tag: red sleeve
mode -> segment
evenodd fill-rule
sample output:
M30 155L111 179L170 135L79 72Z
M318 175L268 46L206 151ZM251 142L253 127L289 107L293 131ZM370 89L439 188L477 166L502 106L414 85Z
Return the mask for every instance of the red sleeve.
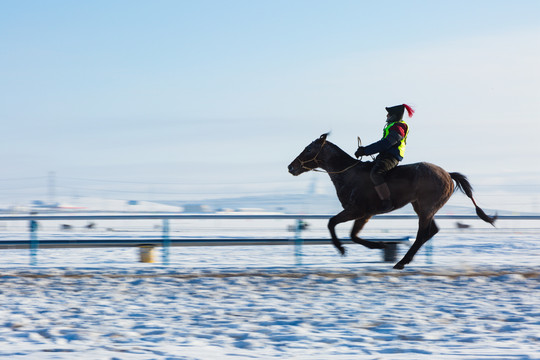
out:
M405 136L407 132L407 125L404 123L395 123L390 129L390 131L394 131L398 133L401 137L405 137Z

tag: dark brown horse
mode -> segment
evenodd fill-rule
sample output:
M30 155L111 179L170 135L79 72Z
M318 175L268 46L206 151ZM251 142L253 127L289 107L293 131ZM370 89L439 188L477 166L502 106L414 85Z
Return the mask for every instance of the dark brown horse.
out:
M320 168L328 173L336 189L337 195L344 209L338 214L330 218L328 225L333 245L344 255L345 249L337 237L335 230L336 225L351 220L355 220L351 233L351 241L372 248L384 248L384 244L371 242L361 239L357 235L373 215L381 214L380 208L381 202L375 191L369 176L372 162L364 162L354 159L338 147L327 140L327 134L323 134L309 145L302 152L287 168L294 177L305 172ZM391 191L393 204L396 209L411 203L420 220L416 240L406 254L393 268L403 269L405 265L411 262L414 256L424 243L433 237L439 230L434 220L434 215L449 199L455 190L453 179L456 183L458 188L470 198L475 206L477 215L483 220L493 225L497 216L490 217L477 205L472 195L472 188L466 177L459 173L449 173L437 166L429 163L422 162L408 165L399 166L389 172L386 180Z

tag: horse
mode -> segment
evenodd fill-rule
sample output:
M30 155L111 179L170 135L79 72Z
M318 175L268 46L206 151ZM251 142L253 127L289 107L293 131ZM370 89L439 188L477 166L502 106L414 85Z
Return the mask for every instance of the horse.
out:
M365 162L355 159L327 139L328 133L325 133L308 145L288 166L289 173L296 176L309 171L321 169L328 174L334 186L343 210L328 220L328 227L333 244L343 256L347 252L336 235L335 228L338 224L353 220L355 221L350 234L352 241L371 249L380 249L385 247L384 243L366 241L357 235L372 217L381 213L381 201L377 195L369 175L374 162ZM386 181L390 189L394 210L398 209L410 203L418 217L418 229L416 239L402 259L393 267L400 270L410 263L419 249L440 230L433 219L435 215L449 199L457 188L467 195L475 206L477 217L494 226L497 216L488 216L476 203L472 194L473 189L466 176L456 172L449 173L437 165L425 162L411 164L400 165L389 171L386 176Z

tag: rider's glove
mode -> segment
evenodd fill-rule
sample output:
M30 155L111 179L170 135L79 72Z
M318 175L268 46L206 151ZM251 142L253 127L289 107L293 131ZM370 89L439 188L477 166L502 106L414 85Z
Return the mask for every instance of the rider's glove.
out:
M365 151L363 150L366 149L362 146L360 146L357 150L354 155L355 155L357 159L358 158L361 156L365 155Z

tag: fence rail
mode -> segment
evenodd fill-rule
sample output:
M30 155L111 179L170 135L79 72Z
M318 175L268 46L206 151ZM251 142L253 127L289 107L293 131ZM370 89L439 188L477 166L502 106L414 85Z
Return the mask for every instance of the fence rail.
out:
M27 215L16 215L0 216L0 221L29 221L29 240L6 240L0 241L0 249L30 249L30 264L37 265L37 253L38 247L46 248L73 247L129 247L152 248L160 245L163 250L163 264L167 265L169 261L169 246L223 246L246 245L278 245L295 244L295 256L297 264L301 264L301 244L309 245L316 244L330 244L330 239L302 239L302 220L323 220L328 219L333 215L321 214L167 214L81 214ZM56 220L75 220L161 220L163 224L161 237L125 239L112 238L108 239L65 239L61 240L43 239L38 239L37 232L38 232L37 221L53 221ZM204 220L255 220L296 220L293 238L224 238L212 239L208 238L186 239L171 239L169 235L169 220L189 220L191 219ZM388 247L383 256L386 261L393 261L393 257L397 244L410 241L410 237L402 237L394 238L382 237L384 238L364 239L369 241L386 242ZM540 215L503 215L498 217L499 220L540 220ZM417 219L416 215L400 215L386 214L373 217L375 219L398 220L410 220ZM468 220L479 219L476 215L437 215L435 219ZM350 239L343 239L343 242L348 243ZM428 248L428 253L432 252Z
M328 219L334 215L322 214L173 214L166 213L162 214L118 214L108 215L100 214L78 215L14 215L0 216L0 221L61 220L150 220L170 219L180 220L195 219L262 219L286 220L309 219ZM417 219L417 215L409 214L398 215L388 214L374 216L373 219L404 220L410 220ZM540 220L540 215L499 215L497 220ZM434 219L443 219L478 220L477 215L457 215L436 215Z
M141 247L150 246L155 247L163 245L163 239L155 237L151 238L146 237L138 239L123 239L119 238L105 239L76 239L72 240L68 239L44 240L39 240L39 247L44 248L56 248L121 247ZM244 245L248 246L261 245L289 245L294 244L294 238L208 238L186 239L181 239L169 239L169 246L189 247L190 246L233 246ZM28 249L30 246L30 242L26 240L7 240L5 241L0 241L0 249ZM391 243L407 242L411 238L407 237L397 237L393 238L385 237L367 239L374 242ZM307 245L327 245L331 244L330 238L308 238L302 240L302 244ZM353 242L349 239L339 240L345 244Z

